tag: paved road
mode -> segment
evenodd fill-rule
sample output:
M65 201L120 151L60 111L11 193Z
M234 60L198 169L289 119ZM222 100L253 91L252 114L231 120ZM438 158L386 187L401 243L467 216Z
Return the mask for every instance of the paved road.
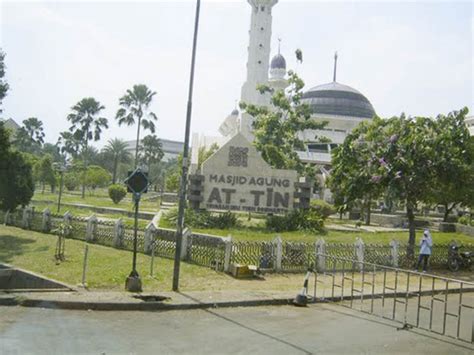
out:
M364 315L337 305L319 304L304 308L285 306L183 311L153 312L109 312L73 311L15 307L0 307L0 354L162 354L175 353L198 354L223 354L227 353L256 354L301 354L320 353L345 354L349 353L378 354L386 353L395 354L407 353L420 354L472 354L472 347L443 339L421 331L396 331L397 324Z

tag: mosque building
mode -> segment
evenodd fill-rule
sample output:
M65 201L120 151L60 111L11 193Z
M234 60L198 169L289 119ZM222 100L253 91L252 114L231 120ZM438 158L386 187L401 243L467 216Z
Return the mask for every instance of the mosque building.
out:
M302 162L317 166L321 173L320 178L323 183L329 173L331 162L331 150L343 142L345 138L360 122L372 119L376 112L369 100L357 90L347 85L336 82L337 58L337 52L334 59L334 73L332 82L315 86L304 92L302 102L310 106L313 119L317 121L327 121L326 127L321 130L306 130L299 133L300 139L304 141L306 150L297 152ZM276 90L283 90L288 87L286 61L279 48L277 53L270 61L270 49L272 26L272 10L279 0L248 0L251 10L251 21L250 25L246 80L242 87L240 101L260 106L265 105L270 106L270 95L262 94L256 89L259 84L265 84ZM241 113L235 107L229 116L225 118L219 128L222 137L212 137L193 134L192 147L191 172L197 167L198 149L203 146L208 147L215 143L221 146L240 131L249 141L253 141L252 126L253 118L245 112ZM330 143L322 143L314 137L326 137Z

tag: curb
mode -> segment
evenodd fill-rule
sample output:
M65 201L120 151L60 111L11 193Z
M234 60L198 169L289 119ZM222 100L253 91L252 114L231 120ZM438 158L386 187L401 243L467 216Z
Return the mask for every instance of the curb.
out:
M69 301L59 301L49 300L31 299L19 297L0 298L0 305L7 306L12 306L35 307L53 309L82 310L109 311L156 311L179 310L207 309L214 308L247 307L278 305L287 305L292 304L293 300L288 298L278 299L249 300L241 301L208 302L204 303L193 303L171 304L164 302L125 303L111 302L91 302Z

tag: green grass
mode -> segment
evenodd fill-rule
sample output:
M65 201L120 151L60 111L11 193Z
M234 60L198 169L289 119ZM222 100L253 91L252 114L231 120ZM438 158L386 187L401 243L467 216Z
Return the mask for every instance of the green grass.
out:
M353 243L358 236L366 243L376 243L387 244L394 239L404 243L408 242L408 232L404 231L388 232L367 232L362 230L355 232L339 231L329 230L320 234L303 231L283 232L279 233L266 231L263 226L263 221L248 227L244 226L238 228L226 229L207 229L191 228L195 232L221 236L232 236L233 239L239 241L268 241L274 239L277 235L281 236L283 240L298 242L313 242L322 237L327 242L342 242ZM460 233L445 233L432 231L433 241L438 244L447 243L454 239L462 243L474 243L474 238L468 236ZM174 228L166 220L162 220L160 226L167 228ZM417 242L422 235L422 231L417 231Z
M54 258L57 236L39 233L0 225L0 262L12 264L18 267L33 271L74 286L81 282L85 242L67 239L65 253L66 261L56 265ZM120 250L95 244L89 244L89 254L86 280L89 287L95 289L102 289L123 290L126 278L131 270L132 255L130 251ZM142 278L145 291L159 290L164 291L170 291L173 271L173 260L156 257L154 263L155 276L150 278L150 256L139 253L137 257L137 269ZM207 285L225 280L228 276L217 273L210 269L189 264L182 263L180 287L184 290L202 290Z
M129 193L122 201L115 205L108 195L107 190L97 190L92 197L87 191L84 199L82 199L80 193L77 191L70 192L64 191L61 198L61 202L64 203L83 204L101 207L120 208L129 211L133 211L133 202ZM43 194L38 188L33 196L33 200L38 201L51 201L57 204L58 194L47 191ZM152 202L144 200L140 201L140 209L144 211L149 211L153 212L159 210L159 201Z

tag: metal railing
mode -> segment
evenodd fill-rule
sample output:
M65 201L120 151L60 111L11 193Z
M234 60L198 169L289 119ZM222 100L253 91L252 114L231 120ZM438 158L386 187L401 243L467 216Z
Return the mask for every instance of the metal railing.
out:
M401 323L400 329L409 329L414 327L473 344L474 340L474 282L454 279L408 270L322 254L317 254L317 267L314 273L314 288L312 297L314 302L327 301L336 302L345 307Z

